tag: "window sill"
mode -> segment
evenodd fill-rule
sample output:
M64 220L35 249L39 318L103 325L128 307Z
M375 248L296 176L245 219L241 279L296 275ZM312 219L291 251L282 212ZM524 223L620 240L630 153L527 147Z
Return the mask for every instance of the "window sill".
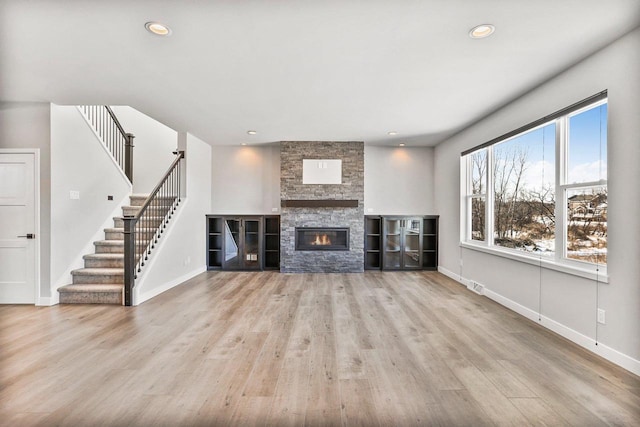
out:
M560 263L555 260L521 254L511 250L503 249L465 242L460 242L460 247L502 257L548 269L565 273L604 283L609 282L606 266L600 266L598 271L596 266L588 267L583 267L567 263Z

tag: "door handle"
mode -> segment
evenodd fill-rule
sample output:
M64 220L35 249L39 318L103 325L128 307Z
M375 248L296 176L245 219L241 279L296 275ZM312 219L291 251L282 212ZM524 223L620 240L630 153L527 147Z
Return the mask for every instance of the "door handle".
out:
M35 238L35 235L31 233L26 234L28 235L17 236L18 238L22 238L33 239Z

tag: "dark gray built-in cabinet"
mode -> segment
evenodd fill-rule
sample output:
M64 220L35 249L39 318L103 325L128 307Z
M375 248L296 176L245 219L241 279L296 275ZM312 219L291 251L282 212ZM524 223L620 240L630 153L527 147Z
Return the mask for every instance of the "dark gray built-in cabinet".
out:
M438 261L438 216L431 215L427 216L365 216L365 256L364 265L365 269L400 270L419 270L423 269L436 270Z
M235 215L224 216L206 215L207 229L207 266L209 270L215 269L230 270L248 270L279 269L279 238L280 228L278 216L257 216Z

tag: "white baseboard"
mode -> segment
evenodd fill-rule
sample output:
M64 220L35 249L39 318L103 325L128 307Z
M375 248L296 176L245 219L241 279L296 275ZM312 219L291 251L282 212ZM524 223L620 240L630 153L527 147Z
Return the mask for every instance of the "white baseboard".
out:
M35 305L38 306L51 306L59 304L59 296L56 290L52 297L39 297Z
M438 266L438 272L439 272L452 279L466 286L466 285L463 281L464 279L458 274L441 266Z
M484 292L484 288L481 292L476 291L473 286L474 282L459 275L443 267L438 266L438 271L463 285L468 289L483 296Z
M637 360L587 336L576 331L556 321L503 296L489 289L485 285L484 296L529 319L607 360L635 374L640 376L640 360ZM443 267L439 266L438 271L463 285L468 288L472 280L463 277Z
M484 296L490 299L523 316L529 319L538 323L539 321L539 314L534 310L530 309L491 290L485 288Z
M158 287L150 290L146 292L135 296L134 305L138 305L180 284L206 271L206 266L202 266L195 269Z

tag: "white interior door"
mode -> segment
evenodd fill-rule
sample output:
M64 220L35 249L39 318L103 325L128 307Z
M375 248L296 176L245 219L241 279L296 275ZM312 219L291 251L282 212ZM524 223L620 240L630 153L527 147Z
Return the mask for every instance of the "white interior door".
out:
M35 177L34 173L35 155L27 153L0 153L0 303L6 304L23 303L35 304L36 253L35 234Z

